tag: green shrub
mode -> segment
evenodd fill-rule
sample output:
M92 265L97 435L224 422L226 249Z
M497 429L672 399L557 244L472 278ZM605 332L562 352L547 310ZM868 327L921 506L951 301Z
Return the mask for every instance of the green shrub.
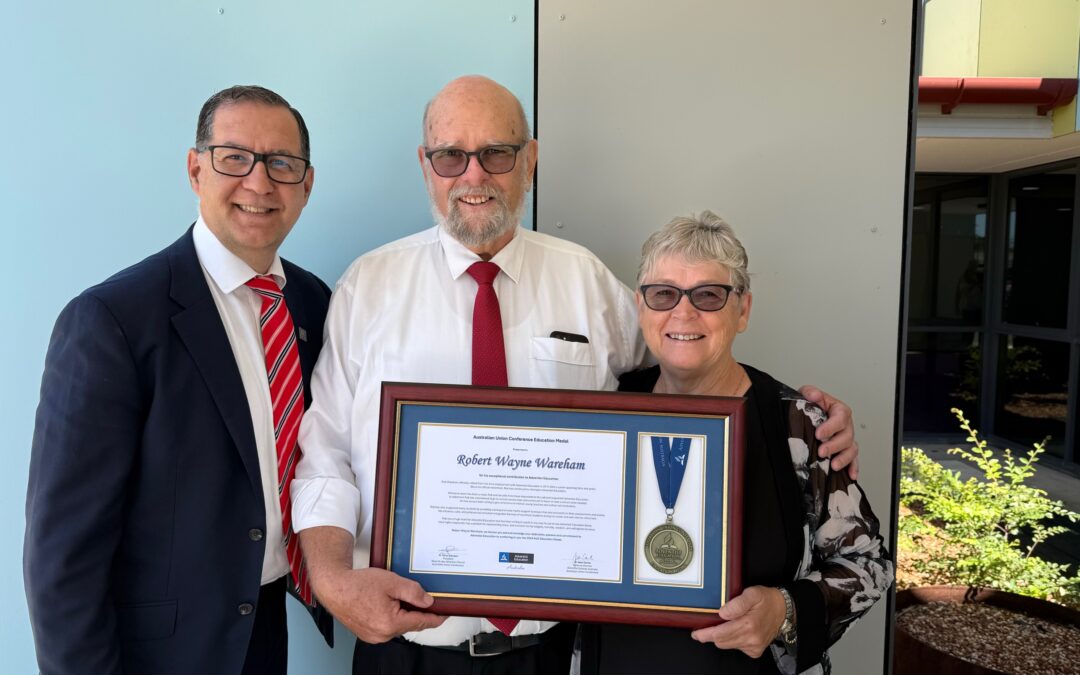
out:
M1067 529L1050 523L1057 516L1076 523L1080 515L1069 510L1059 501L1049 499L1044 491L1024 484L1035 472L1035 465L1045 446L1039 442L1025 456L1017 458L1007 449L998 457L977 434L959 409L952 409L973 446L967 450L952 448L947 451L972 463L983 475L962 481L958 472L947 470L919 449L902 448L900 503L911 512L901 516L899 524L900 549L909 553L904 559L919 578L927 582L985 588L994 588L1077 606L1080 602L1080 576L1069 576L1069 566L1045 561L1033 554L1036 546Z

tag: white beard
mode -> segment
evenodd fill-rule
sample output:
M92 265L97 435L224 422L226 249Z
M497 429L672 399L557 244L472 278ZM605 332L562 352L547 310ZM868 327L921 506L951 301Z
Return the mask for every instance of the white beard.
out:
M468 248L479 247L496 240L517 226L521 221L526 201L526 191L522 190L523 197L513 208L508 204L505 193L491 186L471 187L462 186L452 189L448 195L447 216L443 216L432 198L431 210L435 223L443 228L456 240ZM463 215L458 201L462 196L488 196L496 201L496 208L489 218L478 227L471 226ZM429 196L432 188L429 183ZM523 175L522 182L527 180Z

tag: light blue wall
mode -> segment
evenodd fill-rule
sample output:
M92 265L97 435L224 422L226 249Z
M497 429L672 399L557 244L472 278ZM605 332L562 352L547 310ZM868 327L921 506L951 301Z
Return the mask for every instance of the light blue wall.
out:
M0 9L0 128L3 138L0 166L0 232L7 255L5 291L0 296L0 345L7 371L0 404L4 467L0 475L0 612L0 672L37 672L22 585L21 557L28 458L43 359L53 321L64 303L79 291L175 240L196 216L196 202L185 177L185 152L192 142L200 104L214 91L236 83L259 83L280 92L303 112L310 128L316 177L312 199L281 253L333 283L351 259L361 252L431 224L426 195L415 156L423 104L441 85L456 75L479 71L506 84L533 110L533 3L522 0L430 0L285 2L278 0L92 3L63 0L51 3L11 2ZM299 609L290 616L292 673L347 673L353 641L339 628L335 652L322 647L310 623Z

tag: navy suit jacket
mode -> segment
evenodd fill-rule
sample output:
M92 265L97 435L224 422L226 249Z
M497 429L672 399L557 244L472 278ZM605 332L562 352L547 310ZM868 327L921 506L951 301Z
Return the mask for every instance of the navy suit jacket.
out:
M24 578L40 668L44 674L95 673L180 674L241 672L255 616L240 606L258 601L265 543L266 516L255 439L245 393L228 338L197 258L190 229L176 243L77 296L57 319L47 354L33 440L26 510ZM284 260L286 302L296 327L306 330L306 339L298 342L306 395L320 346L330 291L316 276ZM324 611L316 620L328 642L332 641L332 621Z

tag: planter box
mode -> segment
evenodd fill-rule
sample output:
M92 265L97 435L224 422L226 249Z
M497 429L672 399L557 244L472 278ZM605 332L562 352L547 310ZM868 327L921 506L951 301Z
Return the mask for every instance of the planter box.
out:
M967 587L953 586L932 586L907 589L896 593L895 609L897 613L908 607L935 602L958 603L982 603L1062 624L1080 627L1080 612L1050 602L1002 591L988 589L974 592ZM940 675L1003 675L1003 671L994 670L976 665L936 649L910 634L897 624L895 628L893 670L894 675L923 675L930 672Z

